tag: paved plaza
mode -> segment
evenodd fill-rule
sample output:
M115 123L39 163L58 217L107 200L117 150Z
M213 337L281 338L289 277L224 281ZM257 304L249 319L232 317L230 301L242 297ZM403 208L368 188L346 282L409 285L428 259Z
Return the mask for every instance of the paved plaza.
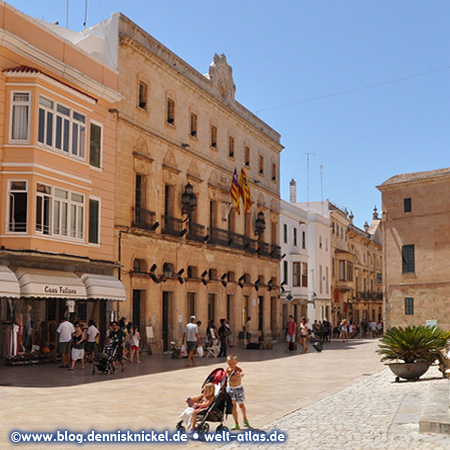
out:
M245 375L244 382L251 425L257 429L270 430L276 428L287 433L289 442L282 447L304 449L331 449L450 448L450 438L418 434L418 421L426 400L428 387L434 383L445 383L436 368L431 368L422 381L414 383L394 383L394 377L378 360L376 340L355 340L348 343L337 342L327 345L321 354L311 350L306 354L287 355L281 345L271 350L252 351L237 349ZM35 448L31 445L14 445L9 442L9 432L14 429L26 431L53 431L57 429L68 429L75 432L153 429L174 429L178 416L185 406L184 398L197 392L211 369L224 364L223 359L203 359L197 368L184 368L184 360L172 360L162 356L143 356L143 364L128 367L126 373L107 376L98 374L92 375L89 370L69 372L52 366L0 368L0 420L1 426L0 449ZM203 446L216 449L222 445L190 442L176 446L192 448ZM76 448L74 444L57 445L41 444L40 448ZM147 445L113 445L112 448L151 448ZM104 444L86 445L82 448L104 449L112 447ZM47 383L50 375L61 380L60 385ZM252 444L253 448L278 448L278 445L262 446ZM225 447L236 448L238 444L229 444ZM40 368L44 379L39 380ZM163 444L166 449L176 447ZM226 423L231 426L231 416Z

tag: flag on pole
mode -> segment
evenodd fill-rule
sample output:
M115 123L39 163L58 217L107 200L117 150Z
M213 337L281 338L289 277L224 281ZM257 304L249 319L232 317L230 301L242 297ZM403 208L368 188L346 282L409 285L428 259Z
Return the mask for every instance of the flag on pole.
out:
M247 176L245 171L242 167L239 179L239 192L243 200L245 214L246 213L251 209L252 202L249 184Z
M240 215L240 190L238 182L237 172L235 167L234 171L230 189L230 193L232 201L236 209L237 214Z

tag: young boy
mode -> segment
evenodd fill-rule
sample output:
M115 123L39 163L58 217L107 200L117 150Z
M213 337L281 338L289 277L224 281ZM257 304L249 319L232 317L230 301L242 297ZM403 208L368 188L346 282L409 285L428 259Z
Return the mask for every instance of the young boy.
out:
M242 378L244 374L241 368L237 366L238 362L238 359L236 355L229 355L227 358L226 374L228 379L228 386L227 391L231 396L233 404L233 409L232 413L235 423L230 430L240 430L238 418L237 404L240 406L243 417L243 422L245 427L250 427L249 422L247 417L246 410L244 403L245 400L244 389L242 385Z

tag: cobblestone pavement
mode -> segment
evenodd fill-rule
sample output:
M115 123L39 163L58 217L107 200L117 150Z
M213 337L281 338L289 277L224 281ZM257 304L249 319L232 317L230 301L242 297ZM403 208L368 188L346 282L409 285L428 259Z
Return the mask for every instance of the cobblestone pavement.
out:
M450 449L450 436L419 434L419 421L422 410L427 401L428 389L432 383L446 383L436 367L431 367L419 382L401 382L395 383L393 374L387 369L326 398L291 413L262 427L265 431L276 429L287 433L289 439L285 444L255 445L250 448L275 450L289 448L314 450L341 449L352 450L367 449L431 449L435 450ZM239 444L230 444L222 447L227 449L242 448Z

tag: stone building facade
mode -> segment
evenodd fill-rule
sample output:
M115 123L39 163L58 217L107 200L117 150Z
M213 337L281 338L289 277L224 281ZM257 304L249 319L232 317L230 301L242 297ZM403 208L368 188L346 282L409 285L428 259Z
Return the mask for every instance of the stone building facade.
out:
M384 264L385 307L386 327L397 326L435 324L445 329L450 329L450 267L448 254L450 238L450 168L397 175L387 180L378 187L382 194L382 215Z
M168 350L172 342L180 343L186 321L193 314L201 321L200 334L205 335L208 322L228 318L236 340L250 316L250 331L254 341L276 338L279 332L279 269L280 249L278 240L280 135L236 101L232 70L224 55L215 55L207 75L200 73L123 15L115 13L111 18L87 30L85 34L103 39L112 56L111 62L119 74L119 88L123 98L116 110L118 154L117 158L115 224L116 230L116 254L121 267L120 276L127 293L127 302L120 305L119 315L139 325L144 339L151 338L152 350L158 352ZM234 170L240 175L241 167L246 169L253 202L251 209L246 215L241 201L239 215L231 201L230 188Z

